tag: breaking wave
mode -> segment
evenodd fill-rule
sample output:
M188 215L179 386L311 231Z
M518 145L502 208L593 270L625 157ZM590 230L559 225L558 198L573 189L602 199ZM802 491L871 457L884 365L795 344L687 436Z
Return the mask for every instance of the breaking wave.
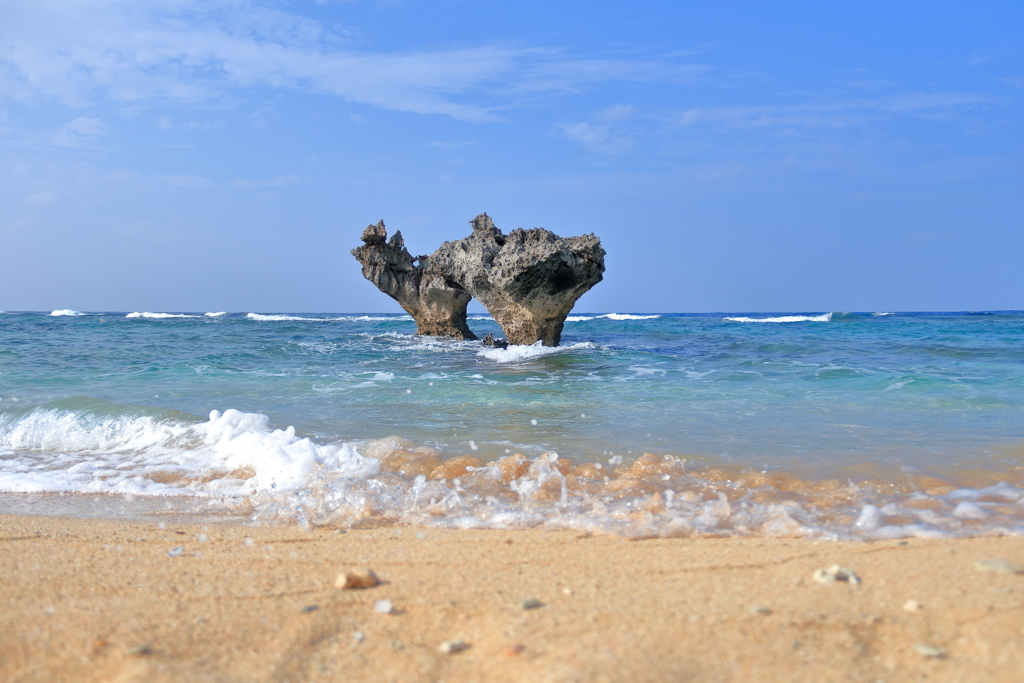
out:
M273 429L266 414L212 410L208 419L45 408L17 415L0 413L0 492L69 492L177 496L206 499L211 507L251 514L255 520L325 525L409 524L457 528L566 528L638 536L798 536L828 539L886 539L906 537L944 537L999 533L1024 535L1024 489L1001 481L969 489L928 478L898 482L812 481L757 470L708 466L669 455L645 454L628 463L618 456L604 462L573 463L551 452L531 458L515 452L488 463L468 454L453 457L394 436L372 441L322 444L296 434L294 428Z
M49 315L52 317L71 316L81 316L85 314L78 311L67 309L60 309L52 311Z
M617 321L634 320L644 320L655 319L663 317L659 314L644 315L628 314L611 313L607 314L590 316L583 315L571 316L566 317L566 322L575 322L588 321L598 319L608 319Z
M497 348L485 348L478 351L477 355L499 363L512 363L536 359L545 356L585 349L598 348L593 343L584 342L554 347L543 346L541 340L531 345L510 345L507 349Z
M724 317L724 320L736 322L761 323L780 323L803 322L829 322L833 320L834 311L824 314L815 316L801 315L793 315L761 318L743 317L745 316L733 317Z
M153 312L133 312L126 315L126 318L159 319L186 318L196 318L201 316L196 315Z

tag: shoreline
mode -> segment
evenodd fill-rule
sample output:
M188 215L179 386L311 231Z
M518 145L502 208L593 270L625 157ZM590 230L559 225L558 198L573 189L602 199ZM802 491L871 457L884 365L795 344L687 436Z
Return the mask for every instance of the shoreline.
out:
M135 521L0 514L0 564L7 602L0 620L0 678L11 681L328 681L335 680L540 681L923 680L1016 681L1024 665L1021 631L1024 620L1024 576L976 569L976 560L1000 559L1024 564L1024 538L1007 536L846 542L764 537L631 539L570 531L518 530L454 530L405 526L347 530L243 525L236 521L184 522L173 518ZM333 587L338 572L371 567L385 583L374 589L350 591ZM811 574L835 564L854 570L862 583L816 584ZM443 655L438 646L459 638L470 646L462 652ZM379 600L391 600L396 612L386 616L373 608ZM522 609L526 598L540 600L542 607ZM921 609L904 610L907 601L917 601Z

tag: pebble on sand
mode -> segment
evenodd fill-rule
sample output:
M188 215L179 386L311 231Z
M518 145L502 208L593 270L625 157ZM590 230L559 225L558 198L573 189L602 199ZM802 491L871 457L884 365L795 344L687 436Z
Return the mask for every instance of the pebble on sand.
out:
M184 548L179 546L174 548L167 553L168 556L173 557L181 556L184 552Z
M819 569L814 572L812 576L813 580L819 583L826 584L837 582L846 582L856 585L860 584L861 580L854 571L844 568L836 563L827 569Z
M379 613L386 615L391 615L394 611L394 607L391 601L387 600L378 600L374 605L374 610Z
M914 646L915 651L921 656L933 659L944 659L946 656L946 652L942 649L927 645L918 644Z
M976 569L983 571L990 571L1011 574L1024 574L1024 564L1017 563L1002 559L982 559L975 562Z
M529 597L521 600L519 605L525 610L530 610L539 608L545 605L538 599L533 597Z
M915 612L919 611L923 609L923 605L919 601L915 600L908 600L903 606L903 610L910 612Z
M461 639L454 639L456 640L444 641L439 647L439 651L443 654L454 654L469 648L471 646Z
M752 614L768 615L772 613L771 609L763 606L757 605L753 605L749 607L748 611Z
M341 589L362 589L374 587L380 584L380 580L372 569L367 569L365 573L350 572L340 573L336 578L335 583L335 587Z

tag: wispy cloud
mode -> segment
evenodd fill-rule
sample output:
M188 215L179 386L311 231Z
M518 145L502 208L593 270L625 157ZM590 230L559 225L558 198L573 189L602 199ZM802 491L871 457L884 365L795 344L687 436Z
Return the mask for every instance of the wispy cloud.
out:
M947 119L977 107L995 104L997 100L991 97L967 93L910 93L871 100L865 99L832 100L782 105L710 108L694 108L682 112L673 121L674 126L692 126L701 124L743 129L787 128L791 129L844 128L901 116L911 116L934 119Z
M669 60L603 59L572 59L556 50L493 44L455 48L398 52L359 51L352 48L345 36L328 30L315 20L254 0L36 0L5 7L0 29L0 92L22 101L54 99L74 108L106 100L135 105L164 101L205 102L227 98L233 89L272 86L335 96L351 101L393 110L445 115L468 121L497 120L511 93L578 92L590 84L614 80L647 81L688 81L705 72L707 67L678 65Z
M634 143L634 139L615 134L609 125L586 122L580 122L558 126L565 138L582 144L591 151L603 154L613 154L625 151Z
M107 126L100 118L86 116L78 116L60 128L52 135L51 142L56 146L78 148L93 146L98 138L108 133Z

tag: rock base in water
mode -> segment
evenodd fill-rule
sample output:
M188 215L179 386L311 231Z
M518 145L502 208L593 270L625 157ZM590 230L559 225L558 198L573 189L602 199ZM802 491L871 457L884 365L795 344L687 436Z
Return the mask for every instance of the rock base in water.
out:
M362 240L364 244L351 252L361 264L363 275L383 292L397 301L401 307L413 317L417 325L416 335L448 336L461 340L473 340L477 339L467 325L466 310L471 297L467 292L448 286L445 279L432 268L431 259L425 256L414 258L405 247L399 230L388 241L384 221L364 229Z

